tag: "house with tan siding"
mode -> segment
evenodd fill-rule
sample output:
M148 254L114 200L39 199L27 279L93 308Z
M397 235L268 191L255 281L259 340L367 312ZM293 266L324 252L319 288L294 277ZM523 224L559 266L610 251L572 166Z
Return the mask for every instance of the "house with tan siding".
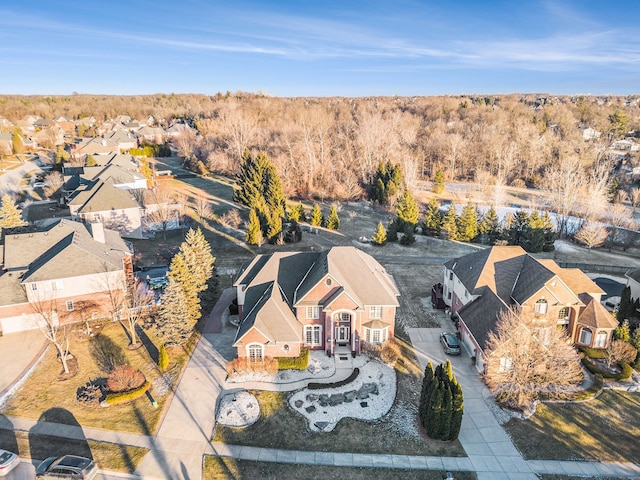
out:
M475 359L478 370L483 371L485 367L484 349L489 333L494 330L500 313L510 308L533 313L542 328L562 328L574 344L594 348L607 348L611 342L612 334L619 322L599 303L605 292L579 269L560 268L552 259L537 260L519 246L495 246L448 261L444 265L443 299L458 323L461 341L468 351Z
M259 255L243 266L234 283L237 294L240 321L234 343L239 356L259 361L265 357L294 357L299 355L302 348L325 351L329 356L342 352L360 355L362 342L379 344L393 337L399 292L393 278L373 257L353 247L343 246L320 252L280 252L264 255Z
M0 272L0 326L3 334L38 328L42 322L39 312L44 304L54 312L59 321L65 323L80 322L88 318L98 318L108 316L112 307L110 300L112 291L125 288L125 279L133 275L132 252L127 243L122 240L117 232L106 229L99 223L88 225L72 221L60 220L37 232L6 235L2 251L2 268Z

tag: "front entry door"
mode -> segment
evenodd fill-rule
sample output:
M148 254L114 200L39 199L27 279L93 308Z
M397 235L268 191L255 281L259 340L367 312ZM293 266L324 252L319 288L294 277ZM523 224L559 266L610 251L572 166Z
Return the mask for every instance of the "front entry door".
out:
M340 343L348 342L350 337L350 327L346 326L338 326L340 327L336 327L336 341Z

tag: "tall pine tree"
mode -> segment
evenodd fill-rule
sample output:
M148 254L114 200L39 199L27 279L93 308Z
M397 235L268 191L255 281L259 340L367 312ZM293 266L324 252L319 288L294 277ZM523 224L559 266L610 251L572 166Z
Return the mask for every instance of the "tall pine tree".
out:
M4 194L1 199L0 212L0 233L4 229L22 226L26 225L26 223L22 218L22 212L16 205L12 197L8 194Z
M466 242L469 242L476 238L478 234L478 226L477 209L475 205L469 202L463 209L457 223L458 231L458 240Z
M264 240L262 233L259 219L255 209L251 209L249 214L249 218L245 240L247 244L252 245L256 245L260 246L263 244Z
M340 221L338 216L337 209L335 205L331 205L330 212L326 222L326 228L332 230L338 230L340 226Z
M457 213L455 207L452 205L450 205L448 210L443 219L441 227L441 232L445 232L449 240L458 240L457 221Z
M502 234L500 222L495 207L492 205L482 218L479 225L479 231L482 236L482 242L491 245L495 245L496 241L500 239Z
M311 213L309 223L313 226L321 226L323 222L323 216L320 208L318 204L314 204Z
M384 245L387 241L387 232L385 228L382 223L383 222L378 222L376 230L371 240L373 244L379 246Z
M435 197L428 202L424 215L423 233L430 236L435 237L439 236L443 219L439 209L440 207L439 203Z

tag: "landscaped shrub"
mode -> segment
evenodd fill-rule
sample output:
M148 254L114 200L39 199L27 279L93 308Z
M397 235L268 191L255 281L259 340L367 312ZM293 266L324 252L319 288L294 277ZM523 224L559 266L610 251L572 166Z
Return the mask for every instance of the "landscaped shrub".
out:
M166 370L169 364L169 356L166 348L165 345L162 345L159 350L158 361L158 368L162 371Z
M579 347L579 350L583 352L587 357L594 359L604 359L607 357L607 353L605 349L598 349L587 347Z
M269 357L265 357L261 362L250 361L245 357L239 357L227 363L226 368L227 374L231 379L245 374L264 375L275 375L278 370L278 362L275 358Z
M308 384L307 388L311 390L316 390L328 388L337 388L345 385L354 381L358 377L359 373L359 370L356 366L350 376L343 380L337 382L329 383L321 383L313 382Z
M296 357L277 357L276 359L278 362L278 370L284 370L288 369L299 370L306 370L308 366L310 353L309 349L303 348L300 353L300 356Z
M375 344L368 342L362 342L362 352L369 356L370 358L378 360L390 365L394 365L397 360L401 355L402 351L400 346L395 339L390 339L381 344Z
M621 362L617 365L620 367L621 371L617 373L614 373L602 370L596 365L587 358L582 358L582 364L592 373L601 375L603 378L616 381L624 381L628 380L631 376L633 372L633 368L629 364L625 362Z
M127 392L137 388L145 382L144 374L139 370L135 369L130 365L118 365L113 369L108 378L107 383L107 389L111 392Z
M134 400L144 395L150 387L150 383L148 381L144 381L142 385L135 389L123 392L108 393L103 403L107 405L114 405L129 402Z

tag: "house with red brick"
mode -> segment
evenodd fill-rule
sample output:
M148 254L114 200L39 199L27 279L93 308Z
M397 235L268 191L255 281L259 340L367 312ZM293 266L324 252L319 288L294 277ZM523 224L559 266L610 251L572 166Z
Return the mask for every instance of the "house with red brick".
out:
M257 362L266 357L297 357L302 349L323 350L330 356L338 352L351 352L354 356L360 354L362 341L379 344L393 337L399 292L394 280L376 260L365 252L349 246L342 246L319 252L279 252L257 256L243 266L234 283L237 294L240 321L234 343L239 357L246 357Z
M562 268L551 259L537 260L519 246L495 246L448 261L444 265L443 299L458 323L462 343L475 360L479 372L485 368L484 348L489 334L496 326L498 315L509 308L533 313L542 328L562 328L575 345L596 348L608 348L618 322L600 303L604 291L580 270L573 268Z

